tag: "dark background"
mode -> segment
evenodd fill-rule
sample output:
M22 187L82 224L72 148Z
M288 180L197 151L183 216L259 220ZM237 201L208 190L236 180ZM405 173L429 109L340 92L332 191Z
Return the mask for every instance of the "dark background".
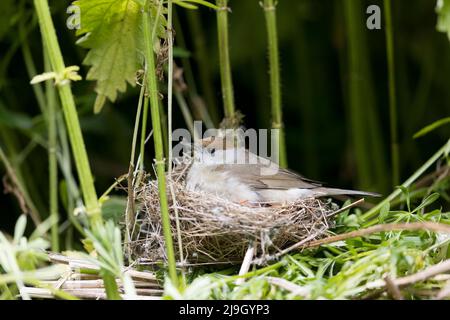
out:
M352 0L361 2L363 20L361 22L367 54L364 58L370 67L372 76L371 89L375 93L374 109L379 119L380 134L376 138L383 151L379 158L385 163L386 171L373 185L364 185L358 180L352 137L356 133L349 120L351 113L348 104L349 71L348 66L348 36L346 31L343 0L280 0L277 7L282 83L283 108L289 167L311 178L346 188L361 187L386 194L390 192L389 114L386 51L383 18L381 30L367 30L365 26L365 10L369 4L378 4L382 9L382 1ZM426 125L450 114L450 44L446 35L436 31L435 0L400 0L393 3L401 176L403 181L445 143L450 135L450 126L443 127L420 139L413 139L411 135ZM244 125L249 128L265 128L270 126L270 100L266 34L263 12L257 0L234 1L230 3L233 12L229 15L230 50L236 106L245 116ZM95 99L94 82L81 81L73 84L74 91L98 193L100 194L113 183L115 178L127 172L131 145L131 140L138 97L138 89L130 87L114 104L107 103L101 114L95 116L92 111ZM0 27L0 126L3 130L0 143L7 152L13 147L19 152L29 144L30 136L12 126L10 112L28 122L40 114L26 71L20 47L17 43L16 19L29 19L33 13L32 1L23 1L28 15L17 17L16 4L1 0L2 12ZM200 19L206 41L208 61L199 61L192 57L194 76L198 82L198 68L205 64L209 66L217 106L222 110L215 13L212 9L201 8L196 17ZM34 183L28 187L36 203L45 213L47 209L47 157L45 149L39 146L32 149L22 164L23 170L33 177ZM76 38L74 32L65 28L66 10L71 1L52 1L50 3L66 65L81 65L87 51L75 45ZM0 229L10 231L20 212L14 196L0 194ZM176 42L182 34L186 41L188 50L193 50L195 37L185 9L177 8L181 29L177 30ZM43 70L39 28L35 25L27 37L39 71ZM174 110L174 128L185 126L176 104ZM5 145L4 134L13 137L14 146ZM149 143L147 160L154 155ZM87 68L83 65L80 75L86 76ZM5 172L0 164L1 175ZM197 83L199 92L203 88Z

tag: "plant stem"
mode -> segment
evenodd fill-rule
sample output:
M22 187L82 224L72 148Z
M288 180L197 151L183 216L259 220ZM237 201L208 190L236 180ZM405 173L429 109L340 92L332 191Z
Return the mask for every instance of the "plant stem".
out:
M140 170L144 170L145 150L145 144L147 132L148 111L149 107L149 102L148 98L144 97L144 103L142 119L141 130L140 150L139 161L139 168ZM145 84L144 87L145 89Z
M61 101L70 140L80 182L87 213L90 218L92 223L98 223L102 221L101 210L97 197L87 154L73 97L70 85L66 84L57 86ZM44 43L49 56L50 62L54 71L59 74L63 74L65 70L65 66L52 20L47 0L34 0L34 2Z
M367 46L365 31L361 26L364 22L362 4L360 1L348 0L343 0L345 23L347 29L348 39L348 65L349 79L348 83L349 95L350 133L353 142L359 186L363 188L371 189L376 187L377 191L381 192L386 189L386 167L383 150L382 139L376 106L376 97L373 91L371 68L370 67L370 57Z
M58 223L59 219L58 208L58 174L57 153L56 155L57 146L56 107L56 93L52 81L46 81L47 120L48 138L49 184L49 209L51 220L51 247L53 252L59 252L59 240ZM49 59L47 52L44 52L45 68L47 72L51 70Z
M168 176L172 179L172 156L173 158L172 149L172 129L173 85L173 16L173 7L172 0L168 0L167 5L168 10L167 17L167 27L169 52L168 61L168 138L169 148L168 152L169 157L168 166ZM175 194L172 182L170 180L169 184L172 200L173 205L174 203L174 209L176 225L178 247L180 259L180 262L183 263L184 259L180 224L179 221L179 216L177 207ZM185 283L184 269L182 275L183 278L182 285L184 288Z
M269 60L269 67L271 95L272 117L272 129L279 129L279 137L278 146L275 146L279 152L280 159L278 164L283 168L287 168L287 162L284 131L282 115L281 98L280 72L279 61L279 54L276 15L276 4L274 0L264 0L263 7L265 14L268 44Z
M173 90L173 21L172 23L173 15L173 9L172 0L167 0L167 7L168 11L167 16L167 26L168 48L168 92L167 96L168 118L168 126L167 130L168 134L168 144L169 142L168 151L168 168L169 176L171 176L172 168L172 159L173 155L172 150L172 124Z
M110 300L121 300L121 297L119 293L118 288L115 277L112 273L108 272L109 273L106 273L102 276L104 284L107 297Z
M147 88L150 100L150 106L153 129L153 135L155 148L156 164L156 171L158 183L160 201L160 205L162 225L166 248L168 261L169 275L173 283L177 286L178 282L176 270L176 266L170 222L167 199L165 175L165 168L163 156L163 145L159 109L158 93L154 59L153 44L150 30L150 16L148 12L149 8L149 1L147 0L143 12L143 22L144 40L146 64L147 64L146 72Z
M168 154L169 143L168 142L168 121L167 114L166 114L163 102L160 99L159 104L159 111L161 126L162 133L163 149L163 157L167 156Z
M442 147L428 160L405 181L401 186L405 188L409 187L432 165L443 155L450 151L450 140L448 140L446 144ZM371 218L375 216L385 204L393 200L402 193L401 189L397 188L396 190L392 192L389 196L379 203L374 207L362 215L361 218L366 221Z
M126 247L128 255L128 259L131 260L131 250L130 246L132 237L131 230L133 229L134 221L134 203L135 199L134 194L134 178L135 158L137 139L139 128L139 124L145 92L145 87L144 84L141 88L138 103L135 120L132 142L130 159L128 172L127 177L127 204L125 216L125 224L126 228L125 237L125 241L128 245ZM103 194L102 196L100 199L103 199ZM142 151L142 145L141 148Z
M74 178L73 177L70 162L71 157L67 139L67 134L64 125L58 106L56 99L55 101L57 111L55 115L56 117L57 129L60 142L58 148L61 152L56 154L62 174L67 182L67 188L68 206L67 210L69 219L80 233L80 234L84 235L84 230L73 213L73 200L79 198L79 191ZM21 22L19 25L19 32L22 44L21 46L24 60L28 74L30 79L37 75L36 69L28 43L25 32L25 28ZM37 101L42 114L46 115L47 113L45 105L45 96L41 84L37 84L32 87ZM55 92L53 85L52 88L53 92Z
M228 29L228 0L215 0L218 7L217 12L217 20L218 34L220 69L222 92L224 107L225 117L231 121L234 119L235 111L233 87L231 74L231 70L229 52Z
M357 77L361 77L361 70L360 53L357 45L359 32L355 30L360 27L355 18L353 7L352 0L344 0L346 7L345 13L347 30L349 42L348 45L350 79L349 80L349 89L351 124L352 131L351 135L353 139L353 145L355 152L359 184L365 187L371 184L370 154L366 150L365 137L363 133L365 130L365 124L363 120L362 109L360 106L360 101L362 103L364 91L362 87L362 81L358 80Z
M389 91L390 128L391 144L391 159L393 186L397 186L400 180L399 151L398 140L397 117L396 87L395 70L395 66L393 32L391 8L391 0L384 0L384 8L386 25L385 29L386 43L386 51L388 63Z
M90 220L91 227L95 229L103 223L100 204L99 204L95 188L87 154L75 105L74 98L69 84L62 85L60 83L57 87L59 93L68 133L77 170L81 186L86 212ZM34 0L34 4L37 13L45 50L47 52L52 68L57 74L62 75L66 69L52 20L47 0ZM114 298L118 295L117 286L114 280L112 283L109 279L114 276L107 270L103 270L104 274L103 276L105 287L108 297Z

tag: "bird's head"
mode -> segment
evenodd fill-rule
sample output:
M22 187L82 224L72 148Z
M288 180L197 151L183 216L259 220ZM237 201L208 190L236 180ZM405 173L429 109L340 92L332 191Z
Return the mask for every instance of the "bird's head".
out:
M212 136L200 140L194 143L194 157L195 161L203 163L207 165L214 164L233 164L237 162L239 155L245 151L245 148L241 145L240 141L233 136Z

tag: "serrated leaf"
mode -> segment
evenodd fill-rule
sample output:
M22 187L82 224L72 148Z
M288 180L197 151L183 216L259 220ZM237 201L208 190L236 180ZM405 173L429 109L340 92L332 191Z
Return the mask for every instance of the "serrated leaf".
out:
M447 34L450 39L450 0L438 0L437 2L436 9L437 15L438 13L437 27L436 27L438 31L447 33Z
M98 95L94 111L99 113L107 97L112 103L116 100L118 92L125 92L128 84L135 85L135 73L138 69L140 64L139 53L141 49L141 16L140 12L141 6L133 0L79 0L72 3L80 7L80 17L81 27L76 34L83 37L77 43L84 47L90 49L83 63L91 66L86 79L98 81L95 90Z

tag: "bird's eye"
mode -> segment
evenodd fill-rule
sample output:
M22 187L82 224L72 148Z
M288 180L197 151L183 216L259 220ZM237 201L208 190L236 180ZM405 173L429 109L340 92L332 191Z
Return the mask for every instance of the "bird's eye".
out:
M210 154L213 155L214 155L216 150L217 149L213 148L211 149L210 150Z

